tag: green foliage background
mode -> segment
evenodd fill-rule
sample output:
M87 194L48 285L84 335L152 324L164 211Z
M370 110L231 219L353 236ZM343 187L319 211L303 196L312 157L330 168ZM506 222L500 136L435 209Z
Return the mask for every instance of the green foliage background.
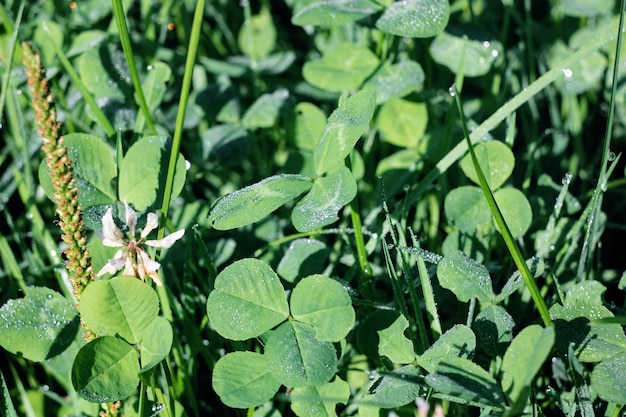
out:
M624 312L625 170L621 155L626 142L625 55L616 60L619 2L604 0L451 0L394 2L390 0L170 1L38 1L31 3L9 0L0 6L0 73L3 87L0 103L0 327L1 415L98 415L99 403L123 398L123 415L371 416L416 414L418 396L443 406L447 415L618 415L626 402ZM152 289L126 277L106 278L94 285L77 311L69 290L53 203L21 60L20 41L31 41L43 56L78 179L87 226L99 232L106 207L131 203L139 213L165 210L168 230L186 229L186 237L160 256L164 287ZM494 222L464 141L461 119L467 120L477 159L555 325L546 325ZM108 351L125 379L109 381L92 362ZM90 246L96 272L114 254L94 236ZM85 345L78 330L78 314L103 336ZM119 28L119 5L125 10L127 33ZM196 38L198 50L192 67L186 59ZM199 3L203 17L197 33L192 27ZM450 86L463 98L462 113L457 110ZM181 149L168 166L172 142ZM116 392L98 397L93 393L112 387Z

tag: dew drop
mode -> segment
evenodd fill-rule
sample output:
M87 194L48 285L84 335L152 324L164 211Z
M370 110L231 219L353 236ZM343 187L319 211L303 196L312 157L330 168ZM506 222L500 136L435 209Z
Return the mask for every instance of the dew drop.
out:
M607 158L609 162L611 162L615 160L617 156L616 155L614 152L610 151L608 155L608 158Z
M607 190L607 184L606 180L603 180L600 186L602 192L606 192Z
M567 69L567 68L562 70L563 74L568 80L572 78L573 74L573 71L571 69Z
M455 86L453 84L448 90L451 97L455 97L457 93L456 90Z
M152 65L148 65L147 68L148 71L151 71L154 67Z
M568 172L568 174L567 172L562 180L562 185L566 185L566 186L570 185L573 176L572 174Z

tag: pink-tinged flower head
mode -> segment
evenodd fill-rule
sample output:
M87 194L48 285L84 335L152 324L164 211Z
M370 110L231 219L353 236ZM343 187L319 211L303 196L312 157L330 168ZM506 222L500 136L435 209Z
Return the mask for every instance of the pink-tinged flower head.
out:
M114 222L111 208L108 208L102 220L103 230L100 236L104 245L110 247L120 247L114 257L98 272L97 277L109 273L113 274L123 269L123 275L139 277L144 282L147 275L159 286L163 285L157 273L160 264L154 260L140 247L145 245L157 248L169 248L184 235L185 229L179 230L159 240L144 240L158 225L158 217L156 213L148 213L147 221L137 241L135 237L136 233L137 213L125 202L125 220L129 230L130 240L125 240L124 235Z

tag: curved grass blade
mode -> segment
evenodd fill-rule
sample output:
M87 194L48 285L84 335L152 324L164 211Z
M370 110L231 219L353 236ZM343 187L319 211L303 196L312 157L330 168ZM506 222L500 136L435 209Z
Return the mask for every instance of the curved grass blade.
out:
M504 239L506 245L528 289L545 325L549 327L553 325L547 305L543 299L523 256L520 249L512 235L489 186L475 154L466 123L460 97L453 85L449 91L454 97L461 120L462 127L473 165L479 180L480 186L486 198L495 221Z

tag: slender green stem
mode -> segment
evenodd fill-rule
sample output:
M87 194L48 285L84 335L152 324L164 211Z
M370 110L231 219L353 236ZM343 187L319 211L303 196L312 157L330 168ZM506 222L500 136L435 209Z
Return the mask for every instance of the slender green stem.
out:
M192 26L182 85L180 93L179 105L169 162L165 188L162 207L162 214L163 218L167 217L169 210L175 172L176 164L179 154L182 138L184 126L184 120L189 99L190 89L195 61L197 53L203 19L205 0L197 0ZM158 238L161 239L164 235L164 226L161 226L158 231ZM165 225L165 221L160 224Z
M109 121L104 113L98 106L94 98L85 85L67 57L59 45L55 42L51 42L59 59L65 70L72 80L74 84L79 90L85 101L92 111L98 123L104 130L107 136L111 137L115 134L115 130L113 126ZM46 32L48 30L45 21L42 26Z
M624 18L626 3L622 1L620 13L619 26L613 71L613 78L612 82L608 116L603 144L600 173L598 179L591 201L592 209L587 224L587 228L578 266L577 276L580 281L585 275L587 262L592 257L593 251L593 243L597 237L599 225L597 221L602 205L602 197L606 189L608 178L607 174L615 106L615 98L617 95L617 89L620 60L620 56L623 33L624 22Z
M476 143L487 135L489 131L495 128L513 112L553 82L563 76L563 70L569 68L612 40L617 36L618 23L617 19L606 26L605 30L596 37L591 39L584 46L544 74L502 106L474 130L470 135L470 143ZM467 141L462 141L450 151L437 164L420 182L418 186L410 192L405 201L405 205L413 205L439 176L445 172L467 152L468 146Z
M0 94L0 120L2 119L3 111L10 78L14 56L16 44L17 44L18 33L20 26L25 2L26 1L22 0L16 19L15 25L13 33L10 44L10 48L8 54L8 62L5 73L3 78L2 87Z
M482 190L486 198L495 221L499 229L507 247L528 289L545 325L549 327L553 325L548 308L539 290L527 265L519 247L512 235L489 186L479 163L473 148L464 115L460 96L451 86L451 92L454 95L468 149Z
M156 130L148 106L146 102L141 83L136 67L131 43L122 2L121 0L112 0L113 12L117 25L121 44L128 64L129 70L140 108L146 123L151 134L156 134Z

